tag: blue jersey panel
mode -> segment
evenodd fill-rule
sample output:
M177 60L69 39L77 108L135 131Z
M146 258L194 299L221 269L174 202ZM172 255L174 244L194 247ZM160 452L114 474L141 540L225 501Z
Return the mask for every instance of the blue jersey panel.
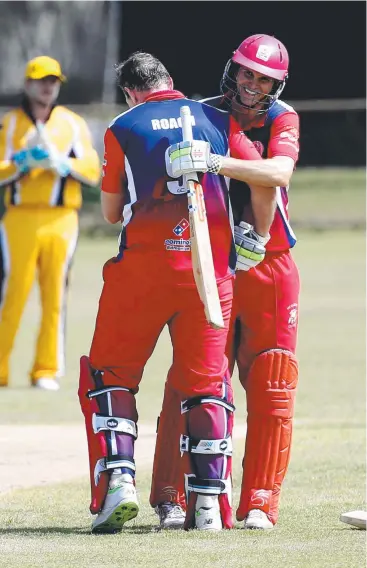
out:
M193 138L210 142L212 152L217 154L226 155L228 151L229 119L228 113L214 108L196 101L181 98L172 100L147 102L137 106L117 117L110 127L122 148L131 170L138 201L151 195L158 180L167 177L165 165L165 151L169 145L182 141L182 134L180 118L180 107L186 105L190 107L193 118Z

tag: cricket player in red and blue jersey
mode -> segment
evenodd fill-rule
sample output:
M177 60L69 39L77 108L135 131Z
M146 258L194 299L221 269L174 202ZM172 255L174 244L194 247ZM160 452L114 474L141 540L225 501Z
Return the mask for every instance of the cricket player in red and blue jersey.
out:
M207 322L192 273L187 195L180 179L174 179L167 174L166 156L168 147L181 141L180 106L189 105L193 119L194 138L209 143L212 152L221 156L231 153L243 159L259 159L259 154L228 112L185 98L183 94L174 90L172 80L162 63L150 54L136 52L117 67L118 80L130 109L115 118L106 131L102 189L102 212L110 223L123 222L118 255L107 262L103 270L104 283L89 357L81 357L79 397L86 424L89 451L92 499L90 509L96 516L92 526L92 532L116 532L139 512L135 486L134 443L137 437L137 412L135 399L146 362L150 357L163 327L168 324L173 348L173 361L167 381L179 396L174 412L181 434L182 467L187 493L187 525L203 530L218 530L232 526L231 501L231 436L233 407L227 393L228 362L225 351L232 304L235 254L230 218L228 188L225 176L215 175L218 166L212 164L201 178L205 200L218 289L225 325L225 329L212 329ZM195 169L203 167L204 156L196 152L190 155Z
M237 258L233 308L227 347L231 370L237 362L241 383L246 391L247 405L247 435L243 466L242 486L237 518L244 521L244 528L271 529L277 521L281 486L286 473L290 457L295 396L298 379L298 367L295 355L298 323L299 281L298 270L290 252L296 241L288 216L288 187L299 153L299 118L294 109L279 99L288 76L288 54L284 45L274 37L258 34L245 39L227 63L221 83L222 96L203 101L218 108L228 108L264 159L252 161L241 161L228 157L221 158L219 173L231 178L230 195L234 217ZM162 529L178 523L171 521L182 504L183 489L177 481L175 461L171 454L169 468L163 453L159 451L160 426L173 437L178 436L170 410L176 395L167 383L159 426L150 503L157 508ZM260 242L251 204L248 184L269 186L260 195L265 210L274 217L267 240L265 259L249 254L249 241ZM172 165L176 175L180 175L180 169ZM277 207L273 211L273 197ZM255 226L255 232L248 223Z

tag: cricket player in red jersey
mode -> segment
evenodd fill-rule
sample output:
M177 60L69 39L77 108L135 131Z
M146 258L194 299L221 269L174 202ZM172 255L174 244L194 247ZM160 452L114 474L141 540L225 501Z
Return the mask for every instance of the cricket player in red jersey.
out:
M237 257L234 301L227 350L231 370L237 362L241 383L246 391L247 403L247 432L240 502L237 511L237 519L244 522L245 529L271 529L277 521L281 486L287 470L290 456L295 395L298 379L298 367L295 355L298 323L299 272L289 251L297 242L288 219L288 187L299 154L299 118L294 109L279 99L288 76L288 54L284 45L274 37L258 34L245 39L227 63L221 83L222 96L203 101L218 108L228 108L240 124L247 137L251 139L264 159L252 161L241 161L226 157L220 159L219 173L238 180L231 179L230 194L234 216ZM172 446L174 438L178 436L170 410L177 396L167 382L159 425L150 502L159 514L161 528L169 528L180 524L170 517L178 518L183 500L183 489L178 482L177 467L178 455L170 456L170 465L160 449L161 424L173 440L165 440L167 448ZM249 189L246 184L268 186L260 196L265 211L274 216L263 262L259 263L261 257L249 254L249 242L259 243L259 235L247 223L253 222ZM180 176L180 169L173 164L174 175ZM275 215L273 209L273 193L277 199Z
M226 379L228 366L225 350L233 296L234 243L229 217L228 190L225 178L217 174L218 159L207 168L207 160L198 149L208 143L215 154L224 156L230 151L242 159L255 159L260 156L253 145L242 133L228 112L185 98L183 94L174 90L172 80L162 63L150 54L136 52L117 67L119 85L123 90L130 109L115 118L106 131L102 189L102 208L104 216L111 223L122 222L119 253L105 264L103 271L104 284L89 357L82 357L79 391L80 402L85 418L89 451L92 500L89 510L97 516L92 523L92 532L116 532L139 512L135 486L134 443L138 434L135 396L146 364L165 325L169 327L173 349L173 362L167 381L180 396L174 413L185 445L182 467L187 493L187 528L195 526L202 530L218 530L232 526L231 501L231 435L233 406L228 400ZM180 161L181 170L186 159L195 170L207 169L201 180L204 193L218 288L225 325L225 329L212 329L207 322L192 273L187 195L179 180L169 176L171 165L166 149L182 140L179 108L188 104L193 118L193 133L197 141L195 155L190 154Z

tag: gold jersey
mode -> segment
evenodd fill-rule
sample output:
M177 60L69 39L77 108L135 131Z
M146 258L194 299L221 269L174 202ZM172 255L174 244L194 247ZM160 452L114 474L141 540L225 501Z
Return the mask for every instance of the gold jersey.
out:
M10 111L4 115L0 132L0 186L6 186L5 206L32 207L62 207L74 209L79 209L82 203L81 184L96 185L100 177L100 163L97 153L93 147L90 133L87 125L83 118L63 106L54 106L45 125L45 132L49 141L61 155L70 158L71 172L68 176L62 177L53 171L40 168L31 169L27 174L19 174L16 166L12 161L13 154L27 147L27 140L35 135L35 123L28 110L26 105Z

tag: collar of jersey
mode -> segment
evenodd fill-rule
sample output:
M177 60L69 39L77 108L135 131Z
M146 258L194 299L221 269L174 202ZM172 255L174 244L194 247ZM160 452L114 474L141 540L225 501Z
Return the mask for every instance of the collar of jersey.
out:
M185 98L185 95L179 91L175 90L164 90L156 92L155 92L150 95L146 98L144 102L155 102L173 99L176 99Z

